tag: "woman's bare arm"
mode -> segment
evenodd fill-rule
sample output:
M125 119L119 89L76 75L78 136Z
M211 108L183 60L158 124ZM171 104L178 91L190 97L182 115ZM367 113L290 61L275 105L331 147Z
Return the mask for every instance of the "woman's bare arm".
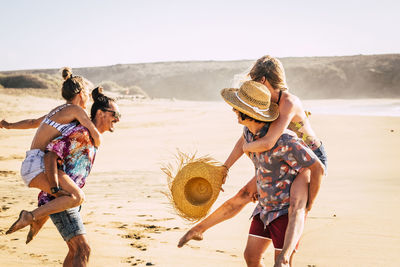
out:
M81 125L82 125L88 129L90 133L92 138L93 138L95 147L99 147L101 143L101 135L100 133L87 114L81 107L74 105L74 109L73 109L75 117L75 119L79 121Z
M23 120L16 122L12 123L8 122L5 120L0 121L0 128L11 129L27 129L38 128L41 122L42 122L46 115L36 119L29 119Z
M279 138L284 132L293 118L295 114L294 108L294 104L290 100L286 100L284 105L280 106L280 113L278 118L276 121L272 122L266 135L258 140L248 143L244 141L243 149L244 153L253 152L263 152L271 149L276 143Z

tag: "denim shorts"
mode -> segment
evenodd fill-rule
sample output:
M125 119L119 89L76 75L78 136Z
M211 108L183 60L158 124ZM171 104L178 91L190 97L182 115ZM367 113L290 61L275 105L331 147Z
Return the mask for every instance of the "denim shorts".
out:
M55 225L57 229L63 238L67 242L72 238L76 236L86 234L82 219L80 215L81 206L76 207L57 213L49 215L51 219Z
M327 170L327 154L324 148L324 146L321 142L321 144L317 149L313 150L314 153L319 159L324 166L325 168L325 173Z
M21 176L26 186L29 186L30 182L39 174L43 172L44 172L44 152L39 149L33 149L26 152L26 157L21 166Z

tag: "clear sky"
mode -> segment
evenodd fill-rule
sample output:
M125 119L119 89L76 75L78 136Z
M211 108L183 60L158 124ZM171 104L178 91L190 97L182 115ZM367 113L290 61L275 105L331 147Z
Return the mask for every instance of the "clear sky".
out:
M265 54L281 57L296 56L337 56L344 55L400 53L399 19L400 1L396 0L337 0L333 1L295 0L242 0L196 0L72 0L68 1L48 0L0 0L0 70L5 70L94 66L100 66L118 64L166 61L255 59Z

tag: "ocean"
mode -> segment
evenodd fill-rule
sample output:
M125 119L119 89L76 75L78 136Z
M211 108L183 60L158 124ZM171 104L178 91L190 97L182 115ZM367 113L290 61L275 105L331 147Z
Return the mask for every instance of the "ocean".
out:
M400 116L400 99L328 99L324 99L320 100L302 100L305 109L309 111L313 114L347 115L377 116Z

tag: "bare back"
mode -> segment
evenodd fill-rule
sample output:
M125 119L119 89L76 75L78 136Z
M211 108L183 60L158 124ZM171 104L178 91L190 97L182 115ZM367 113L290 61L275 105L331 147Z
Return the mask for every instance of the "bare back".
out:
M55 138L62 134L54 125L45 123L45 120L48 119L48 121L53 122L57 125L69 125L73 126L73 122L75 119L74 112L71 111L77 107L74 105L68 104L64 104L55 108L51 111L49 113L42 122L38 128L33 139L30 149L39 149L44 151L48 143Z

